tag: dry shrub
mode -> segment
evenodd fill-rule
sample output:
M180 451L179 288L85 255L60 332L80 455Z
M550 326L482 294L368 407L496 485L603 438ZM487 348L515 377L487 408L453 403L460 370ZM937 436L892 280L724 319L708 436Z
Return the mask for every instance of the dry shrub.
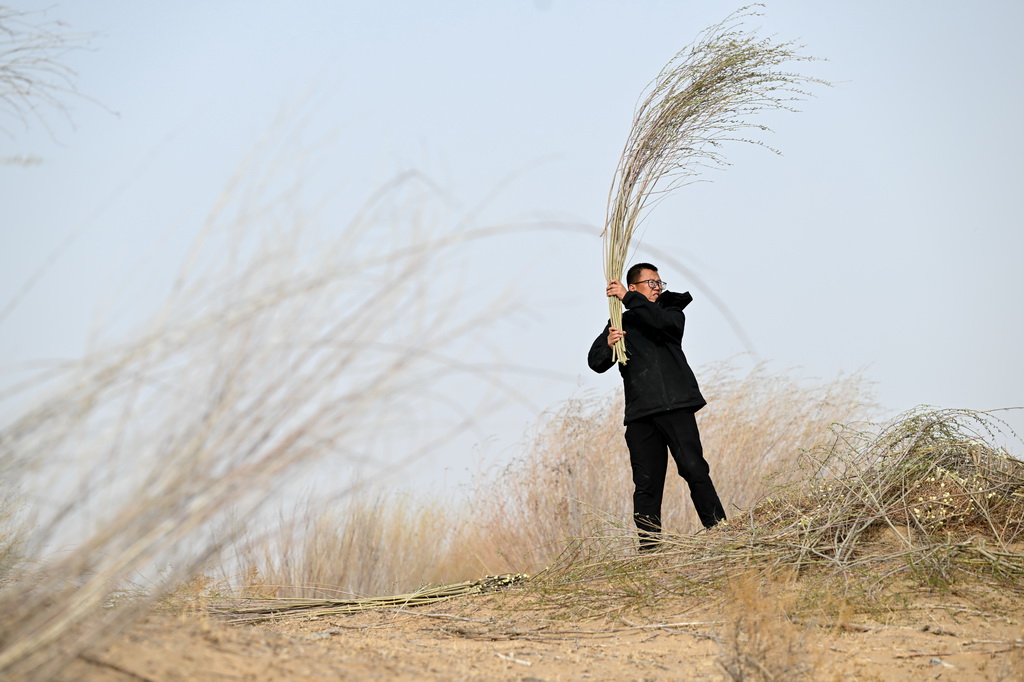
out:
M1024 575L1024 557L1018 547L1024 527L1024 463L993 443L1012 433L994 414L964 410L917 409L904 414L885 427L874 430L837 429L832 444L807 453L803 466L805 479L775 492L746 517L747 532L772 540L779 549L778 561L795 565L824 562L841 569L886 567L885 576L906 570L930 584L947 585L961 573L991 573L1018 582Z
M481 484L476 497L454 511L423 505L420 512L386 502L365 499L328 527L315 532L305 551L341 565L348 552L401 589L493 573L541 570L530 586L551 610L586 617L641 608L668 595L708 595L737 573L804 576L807 569L816 569L814 583L821 593L871 598L885 592L886 578L897 577L927 585L947 585L965 574L991 576L1018 587L1024 575L1020 538L1024 523L1024 464L992 444L1000 424L992 415L961 410L916 410L874 428L838 426L838 417L864 413L863 384L854 376L816 387L785 376L768 376L760 368L747 377L732 379L721 370L716 376L713 405L725 405L744 420L705 420L702 426L718 486L748 505L729 524L705 533L665 532L662 552L651 558L634 556L628 459L621 438L618 398L569 400L540 424L530 452ZM309 586L311 572L297 566L289 580ZM689 501L685 494L668 495L680 518ZM925 513L922 498L943 513ZM353 584L350 572L332 584ZM774 483L757 473L775 470Z
M226 585L205 574L198 574L181 582L168 592L154 605L157 610L171 612L177 614L192 616L202 616L206 614L212 600L217 598L225 593Z
M737 682L772 682L778 680L818 680L821 658L811 626L799 625L791 620L790 614L795 599L790 586L781 581L764 582L753 576L742 576L729 582L725 595L725 624L719 631L718 645L720 654L717 661L730 680Z

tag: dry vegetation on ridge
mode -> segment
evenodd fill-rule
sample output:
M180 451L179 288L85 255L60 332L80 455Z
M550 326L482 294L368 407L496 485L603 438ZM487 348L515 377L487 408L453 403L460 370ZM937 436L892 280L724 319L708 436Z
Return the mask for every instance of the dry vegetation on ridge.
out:
M206 581L178 591L161 609L190 611L200 628L179 643L160 616L151 618L129 638L72 668L89 679L121 679L110 667L159 679L160 661L141 662L141 652L200 644L219 665L246 666L233 652L247 651L264 663L256 679L666 679L779 680L931 678L1016 680L1024 673L1024 633L1020 611L1024 572L1024 464L991 443L1001 425L992 415L959 410L922 410L908 413L882 430L834 428L829 439L804 454L787 482L770 485L758 502L714 532L670 534L665 550L653 556L636 556L627 526L605 514L583 520L585 535L569 542L549 566L525 580L447 586L374 600L283 598L256 573L249 574L248 598L231 597Z
M265 623L276 632L328 632L342 640L341 628L362 628L389 623L404 638L440 631L447 639L515 643L523 653L498 654L498 659L549 671L550 679L614 678L639 665L648 679L677 679L681 675L737 680L886 678L950 672L958 679L1018 679L1024 672L1024 639L1019 616L1024 575L1024 464L993 443L1006 429L995 415L961 410L915 410L881 429L833 427L830 438L789 463L787 481L770 485L756 503L713 532L669 534L665 549L654 557L634 554L628 526L607 514L583 520L580 535L548 566L528 579L432 588L379 600L257 598L213 601L213 612L239 623ZM614 664L590 666L577 654L574 667L555 664L569 655L553 643L604 638L620 642ZM660 634L674 642L671 646L641 646ZM517 675L506 669L499 675L493 666L479 677ZM436 671L438 680L458 677L453 670Z

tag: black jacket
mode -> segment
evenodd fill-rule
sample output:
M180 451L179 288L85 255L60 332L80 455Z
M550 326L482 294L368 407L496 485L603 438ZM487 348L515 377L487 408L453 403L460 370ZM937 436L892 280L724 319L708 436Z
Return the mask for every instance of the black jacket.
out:
M640 293L631 290L624 297L623 328L626 332L627 363L619 366L624 386L625 410L624 423L653 414L681 408L697 411L706 404L693 373L681 348L685 319L682 309L693 300L689 292L683 293L665 292L653 303ZM595 372L603 373L616 364L607 342L610 323L593 343L588 356L588 364Z

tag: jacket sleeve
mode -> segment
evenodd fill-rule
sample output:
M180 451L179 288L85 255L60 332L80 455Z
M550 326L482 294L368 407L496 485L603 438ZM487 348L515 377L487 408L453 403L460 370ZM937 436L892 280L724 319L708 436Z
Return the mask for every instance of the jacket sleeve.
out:
M607 339L610 328L610 325L606 325L604 331L596 338L591 347L588 356L588 363L591 369L598 373L603 373L615 365L612 350L607 344Z
M623 297L622 301L627 310L631 312L633 321L642 325L652 331L664 334L675 340L681 341L685 325L685 316L680 308L665 308L649 301L646 297L638 292L630 291Z

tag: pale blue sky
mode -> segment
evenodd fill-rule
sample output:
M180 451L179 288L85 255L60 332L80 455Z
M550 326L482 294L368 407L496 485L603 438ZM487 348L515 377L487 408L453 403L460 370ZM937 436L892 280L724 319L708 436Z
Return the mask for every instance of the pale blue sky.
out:
M51 129L4 120L0 157L35 156L43 163L28 167L0 165L0 308L52 254L68 242L46 274L0 325L0 354L5 363L79 353L97 316L136 321L155 305L221 189L276 119L298 106L308 116L307 139L333 131L332 153L309 183L339 196L340 216L353 212L375 187L407 168L428 174L451 195L455 214L491 195L479 219L484 222L537 216L601 226L608 188L638 94L663 65L701 30L737 8L727 2L534 0L415 2L96 2L56 5L48 13L80 30L98 32L89 50L67 54L81 91L104 106L71 99L74 128L56 114L46 116ZM921 404L982 409L1024 405L1024 363L1020 360L1023 233L1020 214L1024 58L1018 49L1024 6L1017 2L770 1L756 24L765 34L802 41L807 53L830 60L798 68L836 83L794 113L768 118L781 158L749 146L727 149L732 168L712 175L714 182L684 188L652 213L643 242L689 265L699 282L663 266L662 277L676 289L693 291L685 349L695 367L735 356L745 348L702 290L706 286L725 301L769 366L823 379L860 370L873 381L888 415ZM509 361L533 363L565 380L522 379L538 411L582 390L612 391L618 376L591 374L585 352L606 319L599 239L586 235L505 236L473 254L485 267L466 264L467 285L452 295L481 300L525 279L517 291L535 310L499 331L494 343ZM520 406L482 421L474 437L512 445L536 415ZM451 481L473 467L468 453L447 453ZM18 2L20 9L45 8L50 2Z

